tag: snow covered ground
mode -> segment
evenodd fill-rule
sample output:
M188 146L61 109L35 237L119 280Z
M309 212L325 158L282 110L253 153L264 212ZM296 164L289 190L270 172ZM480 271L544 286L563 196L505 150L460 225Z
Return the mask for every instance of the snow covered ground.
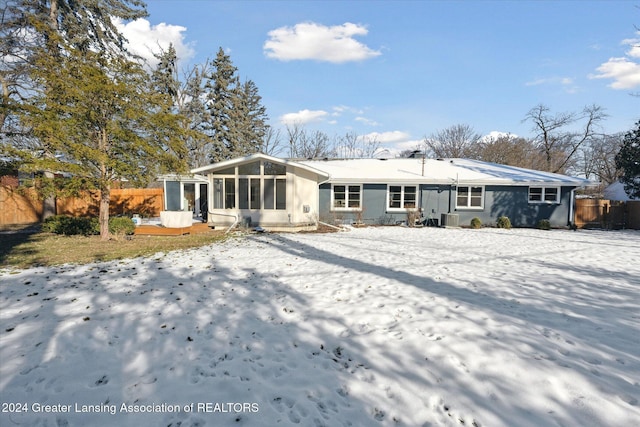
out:
M242 236L210 247L118 262L0 272L0 426L294 426L640 426L640 232L600 231L479 230L391 227L358 229L335 234L267 234Z

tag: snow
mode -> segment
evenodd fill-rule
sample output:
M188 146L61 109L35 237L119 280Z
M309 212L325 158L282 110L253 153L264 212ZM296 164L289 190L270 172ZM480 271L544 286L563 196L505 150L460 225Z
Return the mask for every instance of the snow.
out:
M565 231L375 227L330 234L256 234L237 237L208 247L110 263L0 271L0 425L51 426L234 426L543 426L640 426L640 232L628 231Z
M626 192L624 188L624 184L618 181L617 181L605 188L603 193L604 199L618 201L628 201L632 200Z
M303 160L296 163L326 172L332 182L378 183L383 182L415 182L444 184L467 183L478 185L521 185L536 184L584 186L593 185L590 181L580 178L571 177L564 175L475 160L457 158L449 159L397 158L393 159L356 159L334 160Z

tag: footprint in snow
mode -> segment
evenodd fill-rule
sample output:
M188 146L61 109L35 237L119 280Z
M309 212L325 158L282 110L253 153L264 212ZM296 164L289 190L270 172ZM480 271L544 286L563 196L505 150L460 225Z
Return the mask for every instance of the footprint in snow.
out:
M95 381L95 385L98 386L102 386L108 384L109 380L108 376L107 375L103 375L102 377Z

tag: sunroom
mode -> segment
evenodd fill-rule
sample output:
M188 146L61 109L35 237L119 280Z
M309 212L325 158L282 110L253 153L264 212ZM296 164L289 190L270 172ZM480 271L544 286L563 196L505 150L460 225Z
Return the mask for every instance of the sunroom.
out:
M318 214L318 184L328 178L327 174L312 167L262 154L254 154L249 156L217 163L191 170L193 174L207 175L209 196L208 194L207 219L211 226L229 226L239 224L249 227L261 227L269 231L288 230L304 230L317 228Z

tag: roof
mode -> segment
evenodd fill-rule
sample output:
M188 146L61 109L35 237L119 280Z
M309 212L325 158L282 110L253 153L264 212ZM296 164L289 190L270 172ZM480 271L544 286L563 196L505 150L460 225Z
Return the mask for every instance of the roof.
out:
M191 173L198 174L203 174L212 173L219 170L225 169L229 167L236 166L252 162L258 160L263 160L284 165L288 165L306 170L324 178L328 178L328 174L322 170L303 163L274 157L261 153L257 153L246 156L220 162L197 168L191 170Z
M604 198L609 200L616 201L628 201L632 200L629 195L625 192L624 184L618 181L616 181L608 186L604 189L603 194Z
M456 183L484 185L552 185L583 186L593 185L591 181L564 175L474 160L454 158L446 159L398 158L394 159L358 159L336 160L305 160L296 162L305 166L324 171L328 174L330 182L387 183L423 183L446 184Z

